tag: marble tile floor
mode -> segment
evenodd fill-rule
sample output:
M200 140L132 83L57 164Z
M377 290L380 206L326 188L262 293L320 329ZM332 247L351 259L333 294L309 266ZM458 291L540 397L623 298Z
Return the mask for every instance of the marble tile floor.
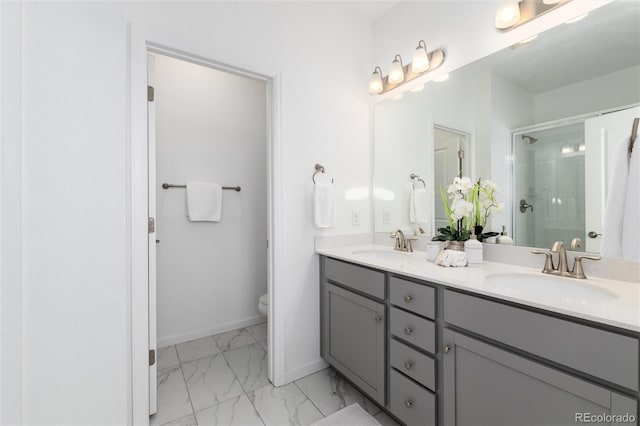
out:
M281 387L274 387L267 378L267 323L257 325L193 341L158 349L158 412L150 418L150 425L222 425L265 426L309 425L356 401L384 426L397 426L396 422L331 369L327 368Z

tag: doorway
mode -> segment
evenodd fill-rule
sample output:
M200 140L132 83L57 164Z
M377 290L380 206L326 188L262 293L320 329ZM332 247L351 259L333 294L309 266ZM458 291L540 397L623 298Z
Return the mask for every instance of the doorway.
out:
M166 420L174 420L175 400L167 401L165 381L204 360L217 367L207 373L213 382L241 376L232 370L239 357L248 356L264 365L253 366L259 373L243 379L261 384L267 383L266 334L266 316L258 312L258 299L267 295L267 214L266 161L267 141L266 110L267 86L263 80L244 76L160 54L150 52L148 60L150 92L154 94L149 100L149 217L155 217L155 238L149 244L149 293L150 347L157 345L158 388L150 376L150 410ZM210 197L195 202L211 202L217 210L210 218L195 217L193 185L221 185L220 205ZM199 384L185 379L184 394L194 394ZM181 383L178 377L171 392L179 391ZM176 358L182 363L181 371L173 367ZM199 401L195 400L184 407L197 406ZM230 397L223 391L216 398ZM158 404L154 404L156 388Z
M130 96L131 130L130 149L130 227L129 248L131 280L131 332L130 336L131 358L131 423L144 424L148 422L155 396L149 392L156 387L150 382L156 377L157 357L156 347L152 346L155 321L150 321L153 294L152 281L152 249L157 238L149 217L151 207L149 186L155 187L167 183L185 184L182 180L174 182L150 182L155 161L148 161L153 158L154 152L149 150L149 139L154 137L153 130L149 125L148 114L154 111L148 99L148 71L147 62L149 54L157 54L239 76L264 82L266 93L265 135L266 147L266 173L261 180L266 183L266 240L258 241L254 238L246 243L256 245L266 252L267 265L266 278L268 290L268 337L265 354L269 380L278 385L283 383L284 366L282 334L283 324L281 318L274 314L274 282L280 268L279 246L276 236L282 227L277 213L282 208L281 193L282 178L278 172L281 162L281 150L279 118L279 91L280 79L277 70L249 71L209 59L201 55L187 53L189 47L173 47L155 42L133 26L131 30ZM173 195L185 189L171 188ZM228 244L245 243L235 239ZM227 185L226 180L221 180L220 184ZM258 299L254 307L258 310ZM226 323L225 328L233 327Z
M437 229L449 226L449 219L447 218L446 211L441 198L440 190L446 187L452 183L454 178L462 171L463 175L470 172L468 165L469 149L469 134L461 131L435 125L434 128L434 225L435 227L433 235L436 235ZM458 157L462 154L462 160Z

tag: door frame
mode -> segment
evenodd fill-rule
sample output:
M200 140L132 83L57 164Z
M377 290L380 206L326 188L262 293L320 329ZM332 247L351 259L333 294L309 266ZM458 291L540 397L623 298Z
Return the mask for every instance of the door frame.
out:
M284 385L285 319L275 308L280 298L275 285L276 278L283 276L284 266L282 248L279 238L283 229L282 217L283 207L282 195L283 179L282 173L283 155L281 132L281 96L282 78L280 70L264 69L237 63L237 59L228 58L215 52L203 52L195 47L182 44L157 34L148 34L136 25L128 25L129 46L127 108L126 114L128 118L127 181L126 189L128 206L126 251L130 291L127 295L130 308L127 333L130 352L128 360L128 373L130 384L127 397L130 424L148 424L149 420L149 324L148 293L149 271L148 246L148 164L147 141L147 53L154 52L224 71L265 81L267 93L267 254L269 304L268 339L268 360L269 379L276 385Z

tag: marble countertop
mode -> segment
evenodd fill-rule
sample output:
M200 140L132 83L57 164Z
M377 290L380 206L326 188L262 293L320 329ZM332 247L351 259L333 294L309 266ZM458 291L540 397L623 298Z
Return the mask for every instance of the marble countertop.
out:
M534 269L494 262L485 262L480 266L449 268L439 266L427 261L425 252L405 253L394 251L391 247L367 244L332 248L317 248L316 253L330 257L402 275L529 306L588 320L633 331L640 332L640 284L590 277L584 280L555 277L541 273L539 269ZM496 276L507 279L498 284L495 280ZM566 279L567 287L560 287ZM553 291L554 285L558 286L559 291ZM583 293L584 288L590 289Z

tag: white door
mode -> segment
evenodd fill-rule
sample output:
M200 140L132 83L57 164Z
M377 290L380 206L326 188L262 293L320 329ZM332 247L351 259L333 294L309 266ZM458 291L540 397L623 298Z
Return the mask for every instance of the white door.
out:
M147 55L147 61L148 107L147 111L148 135L148 216L153 222L150 226L150 230L148 238L148 250L149 280L148 285L149 339L150 360L149 373L149 415L157 413L157 361L157 354L156 305L156 253L157 235L155 231L156 213L156 185L155 128L155 104L153 100L154 66L154 59L153 55Z
M449 222L446 213L441 197L440 189L445 188L452 183L454 178L459 174L459 165L458 150L466 150L466 135L442 128L436 127L434 129L434 213L435 231L440 228L449 226ZM469 170L466 170L466 160L463 160L463 174L469 174Z
M634 117L640 117L640 107L635 107L607 114L585 120L585 170L590 170L585 175L585 187L589 189L585 193L585 221L587 236L585 250L589 252L600 252L601 238L605 205L608 188L613 168L613 153L618 142L630 135Z

